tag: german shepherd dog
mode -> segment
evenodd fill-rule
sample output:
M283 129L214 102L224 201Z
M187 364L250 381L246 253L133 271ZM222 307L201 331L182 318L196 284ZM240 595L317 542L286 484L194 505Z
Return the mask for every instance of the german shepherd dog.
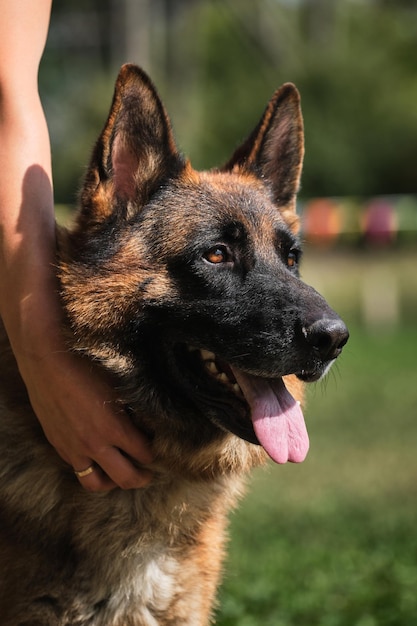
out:
M73 473L46 441L31 407L3 330L0 366L0 626L203 626L213 620L213 605L223 557L227 515L241 493L244 474L270 457L278 463L303 461L308 449L308 437L301 408L303 382L319 380L339 354L348 337L346 326L314 289L300 281L298 270L300 250L295 202L303 159L303 127L298 91L287 83L274 94L256 128L223 168L199 173L178 153L167 114L150 79L137 66L125 65L119 75L109 116L95 147L80 198L80 210L72 230L58 229L58 274L70 348L99 364L112 378L124 410L151 441L154 457L152 482L144 489L91 494L82 488Z

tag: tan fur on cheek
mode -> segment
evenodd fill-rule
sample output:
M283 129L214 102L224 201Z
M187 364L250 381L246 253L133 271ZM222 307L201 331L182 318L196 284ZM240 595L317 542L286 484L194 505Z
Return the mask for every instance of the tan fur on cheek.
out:
M82 264L61 262L60 275L65 308L75 328L87 330L94 319L94 332L105 331L106 335L111 328L117 328L123 325L124 319L129 310L136 309L140 312L140 308L145 306L148 301L174 298L175 288L163 263L153 264L149 262L149 252L138 236L126 240L116 253L101 265L89 270Z
M95 332L104 329L107 335L111 328L118 328L123 322L124 317L130 308L139 306L139 295L141 302L141 306L146 306L146 300L159 300L163 298L167 299L167 295L172 291L171 281L167 275L156 275L147 271L143 272L137 271L128 275L111 274L82 281L75 278L72 270L69 280L62 279L65 290L65 307L70 319L74 321L78 328L89 327L93 318Z

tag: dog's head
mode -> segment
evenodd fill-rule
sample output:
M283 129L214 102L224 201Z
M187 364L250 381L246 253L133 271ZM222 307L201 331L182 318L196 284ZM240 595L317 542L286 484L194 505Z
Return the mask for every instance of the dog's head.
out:
M135 66L124 66L119 76L109 117L95 149L81 196L81 208L74 231L62 239L60 275L63 299L73 334L73 345L117 374L123 392L134 413L141 412L143 426L157 437L158 425L195 444L232 433L252 443L261 443L270 456L279 462L303 460L309 446L300 404L292 397L298 393L294 380L313 381L322 377L339 354L349 335L344 324L318 293L300 280L298 266L301 253L295 204L303 158L303 130L298 91L291 84L285 85L273 95L257 127L222 169L197 173L177 150L167 115L149 78Z

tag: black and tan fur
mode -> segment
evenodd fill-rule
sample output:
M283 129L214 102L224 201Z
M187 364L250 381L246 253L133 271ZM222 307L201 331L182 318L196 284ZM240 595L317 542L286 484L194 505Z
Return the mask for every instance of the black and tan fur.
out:
M319 294L299 280L297 268L299 249L295 203L303 158L303 131L298 92L289 83L275 93L256 129L222 169L199 173L177 152L167 115L148 77L135 66L124 66L119 76L109 117L95 148L81 196L80 210L73 230L58 230L59 277L70 348L107 371L118 391L120 405L150 438L155 458L152 483L142 490L89 494L47 442L32 411L4 332L1 330L0 387L0 617L1 626L201 626L210 623L221 568L227 515L241 494L243 475L267 458L255 435L244 398L227 384L209 375L200 363L198 348L212 351L230 379L229 363L254 375L271 378L284 376L294 396L301 399L303 380L316 380L339 352L347 331ZM308 328L318 324L321 331L308 335Z

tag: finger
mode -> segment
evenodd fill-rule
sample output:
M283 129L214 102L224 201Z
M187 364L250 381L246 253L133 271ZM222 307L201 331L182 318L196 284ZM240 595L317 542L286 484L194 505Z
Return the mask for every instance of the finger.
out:
M115 439L114 445L129 456L137 461L142 465L150 465L154 459L150 442L144 433L134 426L129 417L124 413L118 415L118 422L117 443Z
M108 477L114 483L122 489L134 489L146 487L152 479L152 472L148 469L136 467L129 458L124 455L118 448L110 447L103 450L97 460L101 469Z
M74 465L74 472L78 480L83 487L85 489L92 492L100 492L112 490L117 486L102 470L98 465L91 460L85 460ZM83 469L75 469L77 467Z

